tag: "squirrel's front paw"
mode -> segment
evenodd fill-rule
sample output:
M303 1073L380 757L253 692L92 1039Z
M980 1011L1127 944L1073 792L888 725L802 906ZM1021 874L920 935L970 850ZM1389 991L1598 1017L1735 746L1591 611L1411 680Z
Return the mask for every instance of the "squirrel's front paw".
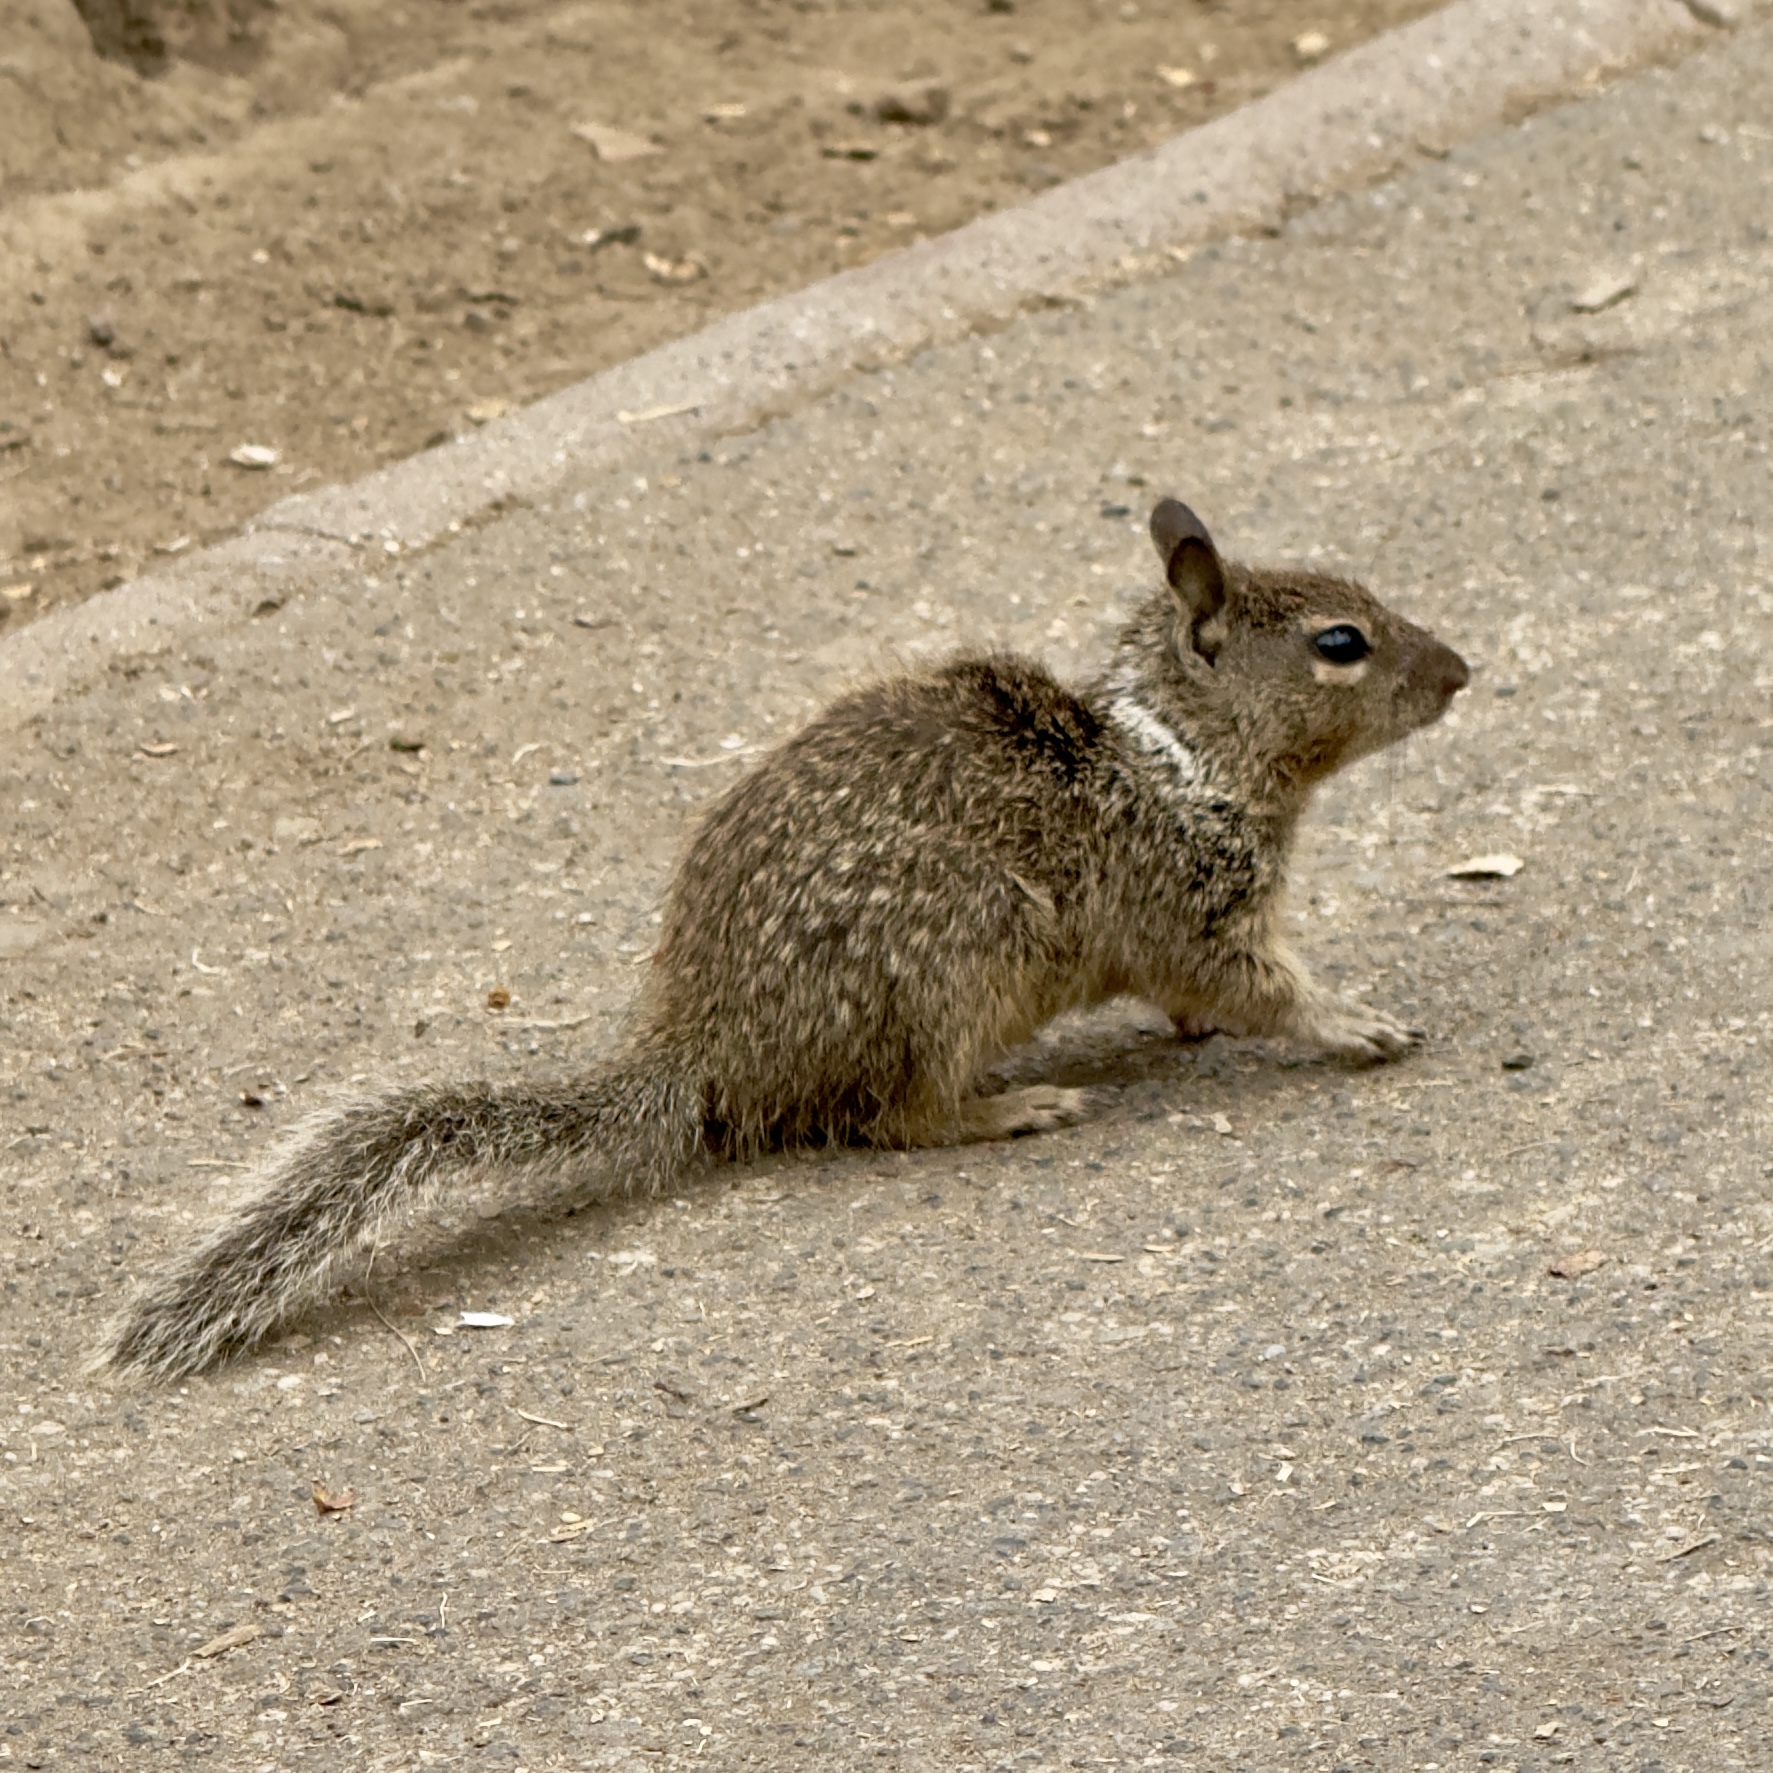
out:
M1342 998L1328 997L1313 1005L1296 1030L1298 1037L1336 1056L1368 1062L1381 1062L1394 1059L1425 1041L1425 1031L1407 1026L1380 1012Z
M1089 1118L1092 1105L1090 1092L1085 1089L1033 1086L1008 1092L996 1099L1004 1118L1005 1130L1013 1136L1072 1126Z

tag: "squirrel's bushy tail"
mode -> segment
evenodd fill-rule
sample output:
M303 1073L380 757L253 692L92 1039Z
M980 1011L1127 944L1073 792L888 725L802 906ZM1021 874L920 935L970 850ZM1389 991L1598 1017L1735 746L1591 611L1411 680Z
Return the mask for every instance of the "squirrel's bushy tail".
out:
M650 1192L681 1171L702 1147L706 1091L661 1056L645 1054L554 1085L414 1085L325 1111L300 1126L264 1162L259 1189L187 1252L159 1272L110 1327L94 1364L165 1381L190 1374L255 1345L299 1309L323 1296L342 1267L373 1241L389 1217L441 1183L471 1171L503 1169L570 1177L595 1198Z

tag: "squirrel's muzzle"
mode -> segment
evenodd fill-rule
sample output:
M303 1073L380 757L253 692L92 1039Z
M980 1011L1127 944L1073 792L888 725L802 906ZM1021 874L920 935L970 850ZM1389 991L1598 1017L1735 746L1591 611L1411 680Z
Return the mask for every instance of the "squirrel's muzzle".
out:
M1436 641L1430 667L1441 697L1443 708L1460 691L1467 687L1470 681L1470 668L1462 657L1450 648Z
M1433 724L1443 716L1455 696L1470 683L1470 668L1459 654L1431 635L1418 630L1420 636L1397 683L1397 693L1412 725L1418 727Z

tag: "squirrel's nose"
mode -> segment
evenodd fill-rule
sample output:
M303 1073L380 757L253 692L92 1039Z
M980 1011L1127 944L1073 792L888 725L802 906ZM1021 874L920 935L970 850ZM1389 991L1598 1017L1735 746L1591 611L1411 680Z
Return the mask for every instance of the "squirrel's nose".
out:
M1437 669L1439 686L1445 698L1449 700L1460 691L1467 687L1470 681L1470 668L1462 657L1451 649L1444 646L1438 646L1434 664Z

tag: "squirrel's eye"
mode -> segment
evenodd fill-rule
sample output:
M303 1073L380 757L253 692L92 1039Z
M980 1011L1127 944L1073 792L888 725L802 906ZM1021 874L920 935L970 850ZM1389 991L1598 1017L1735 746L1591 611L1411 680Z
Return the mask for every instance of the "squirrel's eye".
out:
M1318 633L1311 642L1319 656L1330 663L1341 666L1353 665L1368 656L1372 649L1367 637L1359 628L1349 624L1337 624Z

